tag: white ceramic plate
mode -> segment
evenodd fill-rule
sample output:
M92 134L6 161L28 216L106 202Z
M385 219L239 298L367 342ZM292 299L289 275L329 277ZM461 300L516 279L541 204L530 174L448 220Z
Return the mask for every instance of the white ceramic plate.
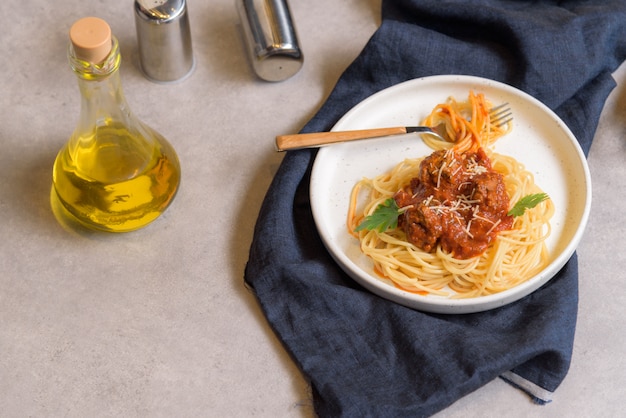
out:
M511 133L497 141L494 148L497 153L513 156L534 174L536 183L547 193L555 204L556 212L551 221L552 231L547 243L550 254L550 263L541 273L516 287L494 295L465 299L415 294L401 290L389 284L374 273L372 261L361 253L357 240L347 233L346 223L350 192L355 184L363 177L373 177L385 172L404 159L429 155L431 151L416 134L338 144L320 149L313 166L310 193L312 209L317 228L328 250L344 271L360 284L375 294L411 308L436 313L470 313L492 309L515 301L529 294L550 280L563 266L574 252L582 236L588 219L591 202L591 180L585 157L576 139L564 122L545 105L522 91L495 81L469 76L435 76L408 81L386 89L366 99L347 113L332 130L364 129L378 127L415 125L437 105L452 96L459 100L466 100L470 90L484 93L493 104L509 103L514 115L514 125Z

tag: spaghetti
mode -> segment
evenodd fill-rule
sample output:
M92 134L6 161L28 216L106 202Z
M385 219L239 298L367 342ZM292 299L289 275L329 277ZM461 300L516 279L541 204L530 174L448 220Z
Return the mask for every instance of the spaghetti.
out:
M451 142L424 139L434 151L429 157L405 159L388 172L371 179L364 179L357 183L352 192L348 217L348 229L360 242L361 250L373 261L375 271L399 288L412 292L462 298L489 295L512 288L538 273L547 264L548 256L545 240L550 234L550 218L555 210L549 199L515 217L509 214L510 205L531 194L541 193L531 173L513 158L495 153L490 149L496 140L510 131L511 123L499 127L490 120L490 104L483 95L470 92L469 99L463 103L452 99L438 105L424 121L424 125L433 126L443 123ZM390 199L399 209L397 226L381 230L360 228L362 222ZM366 201L359 203L362 192L367 192Z

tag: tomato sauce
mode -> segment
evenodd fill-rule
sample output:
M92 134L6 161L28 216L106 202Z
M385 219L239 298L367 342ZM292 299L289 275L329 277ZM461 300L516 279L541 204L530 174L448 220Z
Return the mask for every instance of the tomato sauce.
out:
M513 224L513 217L508 215L509 199L502 175L494 170L488 157L481 147L475 152L457 153L452 150L439 150L425 158L420 165L418 176L412 179L409 185L395 194L394 198L398 206L405 211L399 216L398 225L405 231L408 241L425 251L434 252L439 244L443 250L458 259L466 259L481 255L489 246L500 231L511 229Z

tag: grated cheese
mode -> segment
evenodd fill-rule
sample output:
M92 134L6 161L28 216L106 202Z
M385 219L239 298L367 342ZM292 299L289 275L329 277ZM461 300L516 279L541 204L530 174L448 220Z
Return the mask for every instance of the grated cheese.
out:
M467 225L465 229L464 230L469 237L473 239L474 238L473 233L472 235L470 231L472 220L471 218Z
M441 180L441 176L443 171L446 166L446 162L444 161L439 170L438 175L437 184L436 188L439 189Z
M493 225L487 233L486 235L488 235L501 223L501 219L498 219Z

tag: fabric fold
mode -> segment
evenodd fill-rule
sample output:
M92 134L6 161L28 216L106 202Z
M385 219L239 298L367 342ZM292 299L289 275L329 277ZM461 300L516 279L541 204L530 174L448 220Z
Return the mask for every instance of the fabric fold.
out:
M578 296L578 274L575 254L555 278L529 296L501 308L475 314L445 315L424 313L389 302L361 288L337 266L322 244L312 217L309 198L310 172L316 153L313 149L287 153L270 187L259 214L245 274L246 284L253 289L269 323L312 385L316 413L324 417L409 417L429 416L499 376L528 393L538 404L547 402L566 375L570 364L576 323ZM538 98L557 113L574 133L587 154L605 101L615 84L611 74L626 57L626 4L616 0L596 4L591 1L549 1L529 2L509 0L451 1L384 0L382 24L338 81L324 105L302 131L328 131L348 110L373 93L406 80L437 74L461 74L485 77L510 84Z

